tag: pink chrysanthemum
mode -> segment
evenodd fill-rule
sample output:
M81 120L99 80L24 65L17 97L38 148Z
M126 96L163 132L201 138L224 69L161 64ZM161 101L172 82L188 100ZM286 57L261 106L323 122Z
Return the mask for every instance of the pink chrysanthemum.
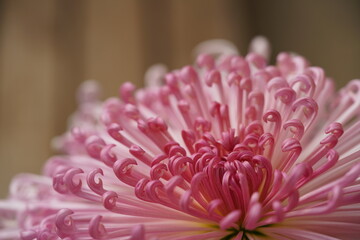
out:
M275 66L267 65L264 56L268 51L264 40L258 39L246 57L237 56L234 49L223 42L217 42L216 56L208 51L214 42L201 45L200 49L209 53L199 55L195 64L163 75L161 67L153 68L147 75L147 82L153 85L137 91L131 83L122 84L119 98L111 98L102 103L97 99L98 91L95 82L85 82L79 95L80 109L72 116L71 130L55 142L66 154L49 159L44 171L44 176L20 175L12 183L10 197L0 203L3 229L0 233L0 239L15 239L20 229L22 239L162 239L179 240L224 239L354 239L360 235L360 81L353 80L336 94L332 82L320 67L311 67L303 57L286 53L279 54Z

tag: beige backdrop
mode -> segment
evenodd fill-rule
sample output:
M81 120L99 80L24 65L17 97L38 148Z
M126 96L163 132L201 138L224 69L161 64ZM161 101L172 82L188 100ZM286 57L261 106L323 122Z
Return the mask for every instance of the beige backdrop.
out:
M58 135L65 130L67 117L75 108L75 89L84 80L91 78L99 80L104 88L103 96L117 95L117 87L124 81L132 81L140 86L145 69L153 63L163 62L172 68L181 66L192 61L191 50L198 43L204 40L214 38L225 38L233 41L243 53L252 36L259 34L265 35L272 41L274 53L285 50L298 52L308 57L313 64L323 66L329 75L335 78L338 86L342 86L351 79L360 76L360 17L359 12L360 1L324 0L291 1L229 0L106 0L102 1L92 0L2 0L0 4L0 179L0 197L5 197L10 179L14 174L25 171L39 173L44 162L51 154L50 141L53 136Z

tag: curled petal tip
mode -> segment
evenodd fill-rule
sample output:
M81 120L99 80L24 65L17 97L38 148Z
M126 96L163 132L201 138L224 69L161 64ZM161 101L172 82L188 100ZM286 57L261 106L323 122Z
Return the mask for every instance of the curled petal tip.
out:
M301 139L304 133L304 126L302 122L300 120L296 119L286 121L283 125L283 127L286 131L286 129L290 128L290 131L295 134L295 137L299 140Z
M104 193L105 191L103 187L103 182L101 178L98 179L98 181L97 183L95 179L97 174L99 174L103 176L103 170L100 168L98 168L88 173L86 180L87 180L87 183L91 190L100 195Z
M64 174L56 174L53 178L53 188L56 192L64 194L68 192L68 186L65 184L64 179Z
M314 91L315 85L312 78L305 74L300 74L302 75L297 75L290 83L291 87L294 87L294 85L299 84L300 84L300 90L306 93L307 93L311 90ZM314 95L311 92L310 96Z
M308 118L313 117L313 119L316 115L318 111L318 105L314 99L307 97L303 98L301 98L296 100L293 104L292 106L292 110L295 112L299 107L303 107L303 111L304 115Z
M110 136L116 140L121 141L122 139L122 134L121 136L120 131L123 129L120 127L121 126L115 123L112 123L108 128L107 130Z
M68 187L71 192L76 193L81 190L82 185L82 181L79 179L77 183L75 182L74 177L79 174L80 174L85 172L81 169L79 168L71 168L65 173L64 177L64 181L65 183Z
M127 184L133 186L135 186L137 180L131 175L132 171L131 168L135 165L137 165L137 161L135 159L131 158L127 158L123 159L116 161L113 167L113 170L118 179Z
M60 209L56 215L55 224L55 225L59 233L64 236L67 236L73 233L76 229L74 222L70 215L72 215L74 212L72 210L68 209Z
M161 191L164 187L163 183L161 181L157 180L151 180L146 184L145 191L146 194L148 199L153 200L151 201L161 203L162 201L158 195L159 191L157 191L157 189L161 189Z
M325 130L325 133L329 134L329 133L333 134L338 138L339 138L343 135L344 131L342 124L337 122L335 122L331 123Z
M211 70L207 75L205 78L205 81L207 85L211 87L213 83L217 84L221 82L221 75L219 71L217 70Z
M118 194L113 191L106 191L102 196L102 200L103 204L106 209L111 210L115 208L117 199L118 198Z
M90 220L89 227L89 234L92 238L97 239L103 239L107 236L107 232L103 224L101 224L101 222L102 216L98 215L94 217Z
M282 89L278 89L275 94L275 99L280 99L284 104L288 104L292 103L295 99L296 98L296 94L294 90L290 88L280 88Z
M145 152L140 146L136 145L131 145L129 149L129 152L135 157L140 157L144 155L145 153Z
M230 86L234 84L239 86L242 79L242 76L241 76L235 72L231 72L228 76L227 79L229 86Z
M140 180L136 183L135 189L135 193L136 197L145 201L149 201L149 200L146 195L145 190L146 185L150 182L150 180L146 178L144 178Z
M276 110L272 110L274 109L268 111L263 115L263 119L267 124L268 120L270 122L280 122L281 124L281 117L280 113Z
M166 173L168 169L166 164L161 163L157 163L159 164L156 164L151 167L150 174L151 179L155 180L159 179Z

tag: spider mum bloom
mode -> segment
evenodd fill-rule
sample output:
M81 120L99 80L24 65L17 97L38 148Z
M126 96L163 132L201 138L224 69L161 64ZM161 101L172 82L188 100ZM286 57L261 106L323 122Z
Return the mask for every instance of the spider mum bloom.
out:
M102 103L98 99L98 90L95 82L85 82L79 93L79 108L72 118L70 131L55 142L65 154L51 158L46 165L43 176L19 175L12 183L10 197L0 203L3 229L0 233L0 239L14 238L20 229L20 239L170 239L174 240L217 239L353 239L360 234L360 81L354 80L338 92L334 92L333 84L321 68L310 66L304 58L295 54L279 53L275 66L267 65L268 50L263 39L256 39L246 57L239 56L234 48L225 42L207 42L198 48L205 53L199 55L194 65L167 73L159 66L152 68L146 76L148 87L137 91L131 83L124 83L120 88L120 98L111 98ZM15 218L16 224L10 222Z

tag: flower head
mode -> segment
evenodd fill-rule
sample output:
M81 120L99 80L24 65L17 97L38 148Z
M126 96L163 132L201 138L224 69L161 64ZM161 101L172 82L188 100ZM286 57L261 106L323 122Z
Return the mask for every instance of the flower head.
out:
M311 66L302 56L280 52L274 66L267 64L268 47L264 39L257 39L246 57L239 56L233 48L225 42L216 42L216 58L212 52L214 41L199 46L201 50L207 52L199 55L194 66L188 66L165 74L162 67L153 67L147 76L148 87L138 90L130 83L124 83L120 88L120 98L110 98L103 103L99 101L96 82L85 82L79 94L79 109L72 117L71 130L54 142L65 154L49 159L44 170L44 176L20 175L12 182L10 199L0 202L0 212L5 226L12 217L16 219L18 227L6 227L0 234L0 239L12 236L20 229L22 239L168 239L176 240L213 239L352 239L360 234L360 81L354 80L338 92L334 92L333 84L321 68Z

